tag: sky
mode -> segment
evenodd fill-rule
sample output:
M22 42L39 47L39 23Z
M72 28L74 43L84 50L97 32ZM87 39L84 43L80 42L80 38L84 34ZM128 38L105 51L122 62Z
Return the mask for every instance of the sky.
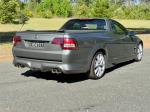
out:
M134 0L135 4L139 4L140 2L140 0Z

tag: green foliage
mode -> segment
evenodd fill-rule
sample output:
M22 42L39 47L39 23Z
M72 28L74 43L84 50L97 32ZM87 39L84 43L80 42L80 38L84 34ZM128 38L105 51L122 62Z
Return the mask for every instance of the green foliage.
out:
M131 4L127 6L124 4L124 0L77 0L77 3L73 4L71 4L70 0L42 0L40 3L40 0L30 0L30 2L24 3L23 3L18 0L1 0L0 3L0 22L3 23L12 23L18 19L19 21L19 23L25 23L28 19L28 17L41 17L45 18L60 17L68 17L72 16L77 17L87 17L110 18L129 19L146 19L150 20L150 4L145 4L143 3L139 5L133 5Z
M124 7L117 7L115 11L114 9L114 13L112 15L113 18L120 18L121 19L126 18L126 12L124 11ZM128 12L127 11L127 13L128 13Z
M0 16L1 14L0 18L0 22L4 24L7 23L12 23L16 17L18 8L19 8L19 4L18 4L17 0L2 0L0 3Z
M57 14L57 16L60 16L67 17L71 15L71 8L70 1L68 0L58 0L59 2L58 1L59 5L59 8Z
M83 17L91 17L112 18L129 19L149 19L150 21L150 4L145 4L135 5L125 6L127 5L123 4L123 0L115 0L112 2L109 0L78 0L77 4L73 7L73 14L74 16Z
M53 13L52 14L56 16L58 12L59 7L58 0L43 0L43 2L41 3L43 7L43 10L49 10Z
M90 15L90 10L88 6L84 4L79 4L73 7L73 15L79 17L89 17Z
M33 11L31 12L35 14L33 16L37 17L50 18L54 16L63 17L68 17L72 15L72 11L70 1L68 0L43 0L42 2L38 3L33 2L27 3L27 5L25 9L26 10L28 10Z
M135 18L142 19L150 19L150 7L146 6L148 5L142 6L144 5L138 5L140 6L136 6L129 8L131 9L128 9L130 12L128 17L132 19L137 19Z
M36 16L36 12L38 7L38 3L37 3L33 0L33 1L26 3L26 6L25 4L24 9L22 9L24 12L30 15L29 17L32 16L30 17Z
M29 20L28 16L26 14L22 13L20 13L19 16L19 23L21 24L25 24L27 20L28 21Z
M40 17L47 18L52 18L53 16L51 11L49 10L45 11L42 11L38 12L38 16Z
M26 15L28 17L33 17L33 12L29 10L25 10L23 11L24 15Z
M74 5L73 6L72 10L73 16L82 17L92 17L91 12L92 5L91 4L96 0L77 0L77 3Z
M110 17L110 12L109 7L110 9L109 2L108 0L95 0L92 5L92 15L95 17Z
M90 6L90 4L95 0L76 0L79 2L77 2L79 5L82 4L80 5L85 4L86 6Z
M146 19L150 20L150 5L141 4L143 5L131 6L130 7L124 6L120 7L115 10L114 11L113 15L111 16L115 18L128 19Z

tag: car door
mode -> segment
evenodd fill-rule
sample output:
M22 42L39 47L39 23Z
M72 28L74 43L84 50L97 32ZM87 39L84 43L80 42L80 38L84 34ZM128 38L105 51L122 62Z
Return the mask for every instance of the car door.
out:
M131 58L135 55L136 51L136 42L135 42L133 37L132 36L127 34L124 38L121 39L121 43L122 43L124 47L124 51L125 51L123 55L124 55L124 59L128 59L127 60Z
M127 34L127 30L121 25L117 22L113 20L111 20L110 23L110 33L111 39L109 40L109 44L107 46L109 52L109 56L111 60L109 60L113 63L118 63L124 61L125 58L127 54L126 54L127 52L125 46L126 46L125 44L125 40L127 35L125 34Z
M119 23L113 20L112 20L110 24L111 33L112 33L113 42L111 47L114 49L111 49L113 57L113 61L116 62L114 61L120 62L124 61L133 55L135 50L134 51L135 47L135 42L134 42L132 37L128 35L128 32L125 27L124 27Z
M115 21L114 22L116 29L116 33L114 33L120 35L120 44L124 45L123 46L124 51L122 55L124 59L127 59L133 56L135 52L136 47L136 43L133 38L131 34L130 36L129 34L125 27L119 23Z

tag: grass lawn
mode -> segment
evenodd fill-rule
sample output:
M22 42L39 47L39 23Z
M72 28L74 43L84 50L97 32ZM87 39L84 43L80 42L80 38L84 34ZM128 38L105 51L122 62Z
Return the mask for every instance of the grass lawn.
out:
M150 20L116 20L118 21L122 24L127 28L145 28L150 29Z
M32 18L23 26L22 31L27 30L55 30L60 28L68 19L66 18L56 18L50 19L36 18ZM23 25L17 24L0 24L0 32L7 32L20 31L20 30L22 26Z
M54 18L50 19L36 18L31 18L24 26L22 29L23 30L55 30L60 28L69 18ZM118 21L124 25L125 27L130 28L134 28L134 29L136 28L141 29L145 28L146 29L150 29L150 20L118 20L117 18L117 22ZM22 25L14 24L0 24L0 32L5 32L20 31L20 29Z

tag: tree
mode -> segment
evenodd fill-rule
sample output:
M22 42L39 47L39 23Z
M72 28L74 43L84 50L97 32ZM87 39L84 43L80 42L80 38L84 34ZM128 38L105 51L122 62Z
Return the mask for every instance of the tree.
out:
M0 22L3 23L12 23L17 16L17 12L19 8L19 4L18 4L17 0L2 0L0 3L0 16L1 14L0 18Z
M90 7L92 3L94 0L77 0L76 5L73 6L73 14L74 16L83 17L88 17L91 15L90 11L91 13L90 8Z
M110 9L109 5L109 1L107 0L95 0L95 1L92 6L92 15L95 17L110 17L110 12L109 7Z
M83 4L87 6L88 6L94 1L92 0L78 0L78 2L77 0L78 4L84 5Z
M44 0L44 1L40 3L40 5L39 12L46 13L44 12L50 11L51 12L53 16L59 16L68 17L70 15L71 11L71 5L69 0Z
M71 15L71 8L70 1L68 0L59 0L59 9L57 13L58 16L62 16L66 17Z
M109 0L110 4L121 5L122 5L127 1L125 0Z
M31 2L36 2L40 3L42 1L40 0L31 0Z

